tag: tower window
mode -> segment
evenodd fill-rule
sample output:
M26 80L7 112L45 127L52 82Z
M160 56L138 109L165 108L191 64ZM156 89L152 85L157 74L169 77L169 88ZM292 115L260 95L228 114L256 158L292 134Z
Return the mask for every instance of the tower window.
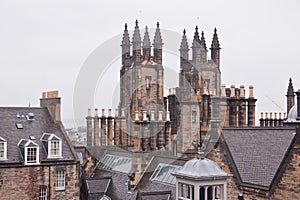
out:
M192 113L192 123L196 123L197 114L196 110L193 110Z
M194 199L194 186L182 183L179 183L179 199L190 200Z
M146 76L146 89L149 90L150 88L150 86L151 76Z

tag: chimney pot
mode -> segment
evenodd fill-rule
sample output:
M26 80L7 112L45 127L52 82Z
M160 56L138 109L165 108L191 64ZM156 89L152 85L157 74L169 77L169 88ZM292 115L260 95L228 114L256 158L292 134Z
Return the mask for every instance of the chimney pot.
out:
M231 88L230 97L235 97L235 85L231 85Z
M90 118L91 114L91 109L89 107L88 111L88 115Z
M263 119L263 112L261 112L261 119Z
M227 85L223 84L221 86L221 97L225 97L226 95L226 86Z
M245 87L246 86L242 85L240 87L240 96L241 98L245 98Z
M252 86L249 86L249 98L254 98L254 86L250 85Z
M98 110L99 109L95 108L95 116L98 116Z
M106 116L105 115L105 109L102 108L102 117Z
M111 109L108 109L108 116L111 117L112 116Z

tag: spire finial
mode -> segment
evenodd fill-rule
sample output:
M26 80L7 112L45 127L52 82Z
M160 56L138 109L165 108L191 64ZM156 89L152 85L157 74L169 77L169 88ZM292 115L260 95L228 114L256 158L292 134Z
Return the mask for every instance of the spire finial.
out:
M204 32L202 30L201 35L204 39Z
M125 23L125 30L127 30L127 23Z
M137 18L135 22L136 26L137 28L138 26L138 22Z
M215 26L214 30L214 34L217 34L217 30Z
M159 22L157 22L157 28L159 28Z
M185 36L186 34L186 30L184 28L183 33Z
M198 33L198 27L197 25L195 29L196 33Z

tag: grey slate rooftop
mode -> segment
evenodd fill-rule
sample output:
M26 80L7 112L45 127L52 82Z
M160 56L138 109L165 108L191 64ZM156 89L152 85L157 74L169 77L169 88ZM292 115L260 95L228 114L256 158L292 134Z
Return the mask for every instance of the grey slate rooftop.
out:
M241 129L238 128L234 129L225 129L222 131L230 156L234 162L234 167L237 172L241 182L255 186L261 186L266 188L270 187L282 163L294 138L295 129L281 128L280 129L272 128L268 129L264 128L253 128Z
M30 136L35 139L33 141L39 145L39 149L40 164L46 164L50 162L76 162L76 158L68 141L67 137L62 130L59 124L55 123L52 118L47 108L33 107L0 107L0 136L6 140L7 140L7 160L0 161L0 167L5 167L8 165L23 165L23 159L20 153L19 149L18 144L21 139L29 139ZM62 139L62 158L47 158L46 152L40 139L44 133L53 133L57 136ZM28 120L27 118L29 113L34 113L34 120ZM22 124L22 128L17 128L16 123Z

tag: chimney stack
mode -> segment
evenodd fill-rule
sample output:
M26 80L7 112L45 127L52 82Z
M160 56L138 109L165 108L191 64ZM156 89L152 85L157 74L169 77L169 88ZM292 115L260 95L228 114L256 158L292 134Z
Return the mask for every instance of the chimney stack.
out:
M42 93L42 97L40 100L40 107L46 107L48 110L51 116L55 122L61 122L61 99L58 95L58 91L48 91Z
M99 132L100 134L99 123L98 110L99 109L95 108L94 123L94 145L96 146L100 146L100 137Z
M297 105L297 118L295 119L300 120L300 88L299 90L295 92L297 96L297 103L296 101Z
M248 107L248 126L252 127L255 126L255 110L256 104L255 106L257 99L254 98L254 88L253 86L249 86L249 90Z

